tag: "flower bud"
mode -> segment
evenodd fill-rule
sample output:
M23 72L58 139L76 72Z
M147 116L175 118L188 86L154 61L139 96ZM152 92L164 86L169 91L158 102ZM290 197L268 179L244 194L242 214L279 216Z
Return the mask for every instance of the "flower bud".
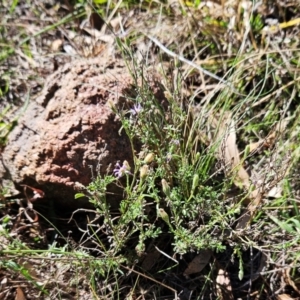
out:
M145 164L149 164L153 161L155 157L154 153L150 152L152 153L148 153L145 158L144 161Z
M127 160L124 160L123 163L123 167L128 171L130 171L131 168Z
M168 197L170 197L171 191L170 187L166 180L164 179L161 180L162 187L164 194Z
M168 214L167 214L163 208L159 208L158 211L158 216L160 217L168 224L170 223Z
M139 257L143 256L144 253L146 248L144 243L139 243L135 248L135 250L137 254Z
M142 179L146 178L149 172L149 166L147 165L143 165L140 169L140 178Z

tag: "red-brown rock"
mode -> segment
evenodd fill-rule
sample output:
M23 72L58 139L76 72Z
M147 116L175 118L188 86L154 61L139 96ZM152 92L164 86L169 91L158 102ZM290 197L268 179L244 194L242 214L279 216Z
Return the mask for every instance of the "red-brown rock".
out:
M127 92L133 91L131 77L124 64L111 61L102 63L99 58L78 60L64 66L49 77L41 94L36 101L31 102L23 116L19 119L18 126L14 129L9 138L8 143L2 154L2 161L6 171L5 177L9 176L17 186L24 184L36 187L44 191L47 197L58 200L62 203L73 206L76 183L87 185L98 174L111 173L117 161L132 161L132 155L129 141L124 133L119 134L121 123L111 109L108 101L113 102L117 107L121 107L126 102L124 97Z

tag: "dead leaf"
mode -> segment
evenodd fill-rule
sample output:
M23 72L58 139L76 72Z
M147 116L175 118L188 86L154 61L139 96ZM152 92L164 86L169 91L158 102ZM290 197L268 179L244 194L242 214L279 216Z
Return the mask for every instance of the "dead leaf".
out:
M236 144L236 138L235 123L233 119L231 120L227 120L231 122L227 125L227 132L225 136L223 141L225 148L225 159L226 163L231 164L233 169L234 168L236 167L240 164L239 151Z
M118 16L114 18L110 21L110 24L114 31L116 31L120 28L120 24L122 24L123 17L122 16Z
M219 159L224 161L227 169L227 173L234 176L234 182L237 187L249 189L250 185L250 178L248 172L244 168L240 159L239 151L237 146L236 139L235 121L232 118L231 113L224 113L222 121L220 122L216 137L217 141L221 140L221 141L218 153Z
M227 170L226 169L228 176L233 176L234 183L237 187L242 188L246 191L250 191L251 185L250 176L244 168L242 162L240 158L239 152L236 141L236 136L235 123L232 118L231 113L227 112L223 114L223 119L219 123L219 127L216 135L216 139L218 142L221 138L221 141L218 153L219 159L224 160ZM238 223L237 228L245 228L251 220L256 208L260 203L262 198L262 193L261 189L257 188L250 192L248 196L244 198L243 203L244 205L248 205L247 209L248 211L241 218Z
M284 294L280 294L282 295L277 295L277 300L293 300L296 298L292 298L290 295Z
M20 286L18 286L16 290L16 293L15 300L26 300L26 298Z
M269 191L267 195L269 198L273 198L277 199L282 197L282 192L283 190L281 186L279 185L274 186L270 191Z
M256 152L257 151L262 147L264 142L263 140L259 140L258 142L254 142L249 144L248 146L249 148L249 152L252 153Z
M244 168L241 161L236 141L236 136L235 123L232 118L230 113L226 113L219 127L217 134L217 140L222 139L219 149L219 158L224 161L227 168L227 172L234 177L234 182L237 187L243 188L248 191L251 185L250 176ZM251 199L246 198L243 204L249 204ZM256 198L257 194L251 194L252 198Z
M217 289L218 299L227 300L235 299L234 298L232 292L232 288L230 280L228 273L224 270L220 268L218 272L217 279L216 277Z
M212 255L211 250L200 250L200 253L190 262L188 266L185 270L183 274L185 276L191 275L192 274L201 272L203 269L208 263Z

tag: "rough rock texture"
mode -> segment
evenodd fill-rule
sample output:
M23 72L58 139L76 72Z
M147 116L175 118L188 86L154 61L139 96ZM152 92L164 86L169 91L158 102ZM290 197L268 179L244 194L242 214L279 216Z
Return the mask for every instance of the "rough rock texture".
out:
M42 189L47 195L64 203L74 202L74 195L77 182L86 185L91 182L92 174L96 176L100 169L101 174L111 173L117 161L132 160L131 148L127 137L123 134L119 135L120 123L107 102L111 101L118 107L122 107L126 102L124 95L133 91L132 80L126 68L122 63L114 61L103 62L99 59L84 59L67 64L49 77L41 94L36 101L32 101L17 126L10 135L8 143L2 155L2 160L5 170L4 178L10 177L16 185L25 184Z

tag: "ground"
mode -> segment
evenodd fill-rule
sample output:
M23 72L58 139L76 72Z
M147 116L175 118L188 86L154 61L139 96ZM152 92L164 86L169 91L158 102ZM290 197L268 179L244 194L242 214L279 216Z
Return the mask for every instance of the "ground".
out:
M4 1L0 7L2 17L0 62L1 155L0 250L0 299L300 299L299 254L299 129L300 61L299 48L300 4L296 1L224 1L125 2L37 1Z

